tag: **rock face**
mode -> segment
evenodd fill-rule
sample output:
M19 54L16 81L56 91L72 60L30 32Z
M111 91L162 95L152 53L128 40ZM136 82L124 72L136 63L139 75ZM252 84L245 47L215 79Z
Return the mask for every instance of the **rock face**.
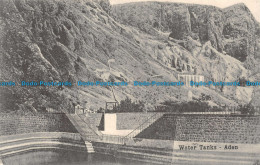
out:
M109 14L111 10L111 8L110 1L108 0L93 0L94 2L100 5L103 10Z
M191 20L192 26L192 30L195 35L195 36L199 36L200 41L203 43L210 41L213 47L217 49L218 51L222 52L223 48L223 38L222 33L224 25L225 18L220 9L210 6L193 6L195 5L187 7L192 15Z
M102 24L108 24L115 26L109 18L107 14L110 9L109 1L91 1L79 0L72 3L71 1L62 1L44 0L40 1L32 0L28 1L18 0L5 0L0 2L0 9L1 13L0 17L1 27L1 51L3 55L1 59L2 66L1 71L1 78L4 82L8 80L17 82L26 81L61 81L63 82L70 81L75 83L80 75L84 75L83 79L94 80L100 79L92 73L86 67L85 59L93 57L99 53L99 59L104 59L96 65L101 65L111 54L112 50L108 50L106 46L118 41L109 33L104 33L101 31L97 31L98 27L94 22L99 22ZM77 98L71 98L71 100L61 99L63 94L64 88L58 89L48 89L40 87L38 89L31 87L26 89L19 87L14 87L14 89L3 88L4 93L11 93L10 96L21 97L18 99L14 99L15 104L5 104L9 98L3 95L2 104L5 109L35 109L40 110L50 106L60 104L60 109L63 108L73 110L73 106L76 102ZM43 104L36 104L36 100L48 100L49 97L49 103ZM20 102L22 100L32 100L31 102L25 101L22 108ZM98 48L93 51L90 50L94 47ZM70 104L61 106L65 102ZM91 63L90 58L87 62ZM37 92L38 90L43 92Z
M206 80L223 81L234 81L243 76L251 76L251 70L247 70L247 66L257 65L249 62L259 57L259 38L259 26L254 28L253 17L247 17L248 12L244 7L239 8L243 18L250 23L247 28L242 28L243 33L239 36L235 31L241 26L236 23L236 17L241 15L233 16L231 9L221 9L211 6L190 5L171 3L145 2L111 6L108 0L21 0L1 0L0 5L0 58L1 81L14 81L18 83L15 87L0 87L0 105L2 110L44 111L50 108L60 111L73 111L75 105L87 102L87 107L93 107L97 109L104 106L105 101L114 101L113 95L109 87L85 87L77 86L77 81L126 81L130 82L137 81L177 81L177 74L199 74L204 76ZM181 96L190 90L185 87L181 88L167 87L155 87L149 88L130 86L126 87L115 87L114 93L117 100L123 99L127 96L135 100L145 100L149 108L166 100L185 101L187 97ZM207 94L212 95L212 102L218 105L237 105L237 100L233 99L232 91L225 90L228 94L217 92L224 89L207 89ZM20 87L21 81L40 81L71 82L73 86L53 87ZM199 95L205 91L199 88L191 92ZM224 49L230 56L223 54ZM228 20L234 24L227 25ZM241 47L248 49L240 50ZM250 34L256 34L254 37Z
M136 3L116 5L112 7L112 16L118 21L124 24L134 26L150 34L156 34L155 29L165 32L171 32L170 37L181 40L190 35L194 39L198 39L202 43L209 41L211 42L212 46L220 52L225 51L229 55L243 62L252 59L249 55L257 54L256 48L256 39L256 35L259 24L254 18L248 8L243 4L238 4L224 9L220 9L213 6L194 5L170 3L148 2L144 2L140 3ZM250 61L247 65L249 65Z
M188 8L185 6L179 5L181 6L174 7L172 10L171 16L167 15L168 18L169 16L172 23L174 26L171 25L171 32L170 37L181 40L181 39L185 38L185 37L190 35L191 31L190 15L189 12Z
M254 18L247 7L243 4L238 4L227 8L223 10L227 20L226 26L225 27L223 33L225 37L225 50L227 53L243 62L245 62L245 66L250 69L254 69L258 64L259 63L255 61L254 55L255 57L258 53L256 44L257 38L259 38L260 37L256 35L257 33L257 28L259 24Z

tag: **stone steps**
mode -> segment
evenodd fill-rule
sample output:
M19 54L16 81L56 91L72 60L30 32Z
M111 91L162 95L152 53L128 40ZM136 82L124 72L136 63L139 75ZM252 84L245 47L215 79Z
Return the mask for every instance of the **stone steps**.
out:
M38 151L41 150L39 151L48 150L46 151L52 150L50 151L57 150L64 150L76 152L83 152L83 153L87 151L85 149L84 151L82 150L76 149L66 148L55 146L37 146L39 147L35 146L30 146L32 147L20 148L19 148L15 150L3 153L2 155L1 153L1 157L7 157L19 154L21 154L34 151Z
M253 155L245 153L239 153L241 154L234 153L234 156L230 153L226 155L226 153L222 152L223 153L218 152L212 153L204 153L196 152L192 154L183 152L177 152L169 153L168 151L162 152L164 151L155 151L147 149L137 148L130 148L128 147L124 149L120 149L117 151L118 157L127 158L129 159L132 158L136 159L140 161L150 161L159 163L157 162L163 162L163 164L173 164L188 165L186 164L193 165L251 165L258 159L257 155Z
M129 146L121 145L117 147L113 147L113 152L109 150L111 150L111 146L108 147L100 145L95 147L96 152L104 153L108 152L112 152L116 157L131 160L135 160L152 163L159 164L165 164L188 165L252 165L258 159L259 155L252 153L241 152L211 151L184 151L167 149L159 148L147 148L135 146Z
M0 158L13 155L31 151L40 150L66 150L80 152L87 152L84 142L79 138L77 134L73 134L49 133L46 136L46 133L42 134L43 133L33 133L35 134L29 133L31 134L15 135L17 136L16 140L11 134L10 139L10 140L3 138L0 144Z
M146 162L150 162L158 164L170 164L171 162L171 156L168 156L156 154L151 154L142 152L130 151L125 151L121 150L119 151L118 151L116 156L120 158L123 158L128 159L141 161Z
M94 153L95 152L93 147L92 143L91 143L87 141L85 141L85 145L87 149L87 152L90 153Z
M134 147L126 146L122 146L124 147L119 147L121 148L117 151L121 152L122 150L122 152L129 151L133 151L142 153L153 154L159 155L172 156L172 151L161 150L146 148Z

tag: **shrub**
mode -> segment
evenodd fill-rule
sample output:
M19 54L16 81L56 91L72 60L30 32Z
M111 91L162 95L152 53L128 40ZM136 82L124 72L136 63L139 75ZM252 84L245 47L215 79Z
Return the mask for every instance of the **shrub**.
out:
M133 102L131 99L127 97L125 100L121 100L119 104L117 105L119 106L113 107L112 111L108 111L111 112L143 112L144 110L144 102L142 101L137 101Z
M239 106L238 111L242 112L241 113L241 114L248 115L254 115L255 114L255 110L253 106L249 104L245 104L247 105Z
M162 105L155 107L155 111L168 112L174 112L178 113L187 112L204 112L211 111L213 110L213 108L209 106L207 102L197 101L192 101L179 103L171 101L166 101L162 103L160 104ZM217 109L215 108L214 108L215 111Z

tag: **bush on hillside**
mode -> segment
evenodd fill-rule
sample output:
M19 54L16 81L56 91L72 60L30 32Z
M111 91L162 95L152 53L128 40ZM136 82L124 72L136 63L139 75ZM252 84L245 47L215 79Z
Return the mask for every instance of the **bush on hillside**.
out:
M170 101L166 101L162 103L160 104L162 105L155 107L155 111L160 112L173 112L177 113L190 112L202 112L217 111L221 111L221 109L216 107L213 107L209 106L207 102L197 101L182 102L182 103Z
M254 115L255 114L255 110L253 106L249 104L245 104L247 105L243 105L238 107L238 111L242 112L241 113L241 114L246 115Z
M124 112L143 112L145 106L143 101L135 101L135 102L131 100L131 99L127 97L125 100L121 100L119 104L117 105L119 106L112 107L114 108L110 111L109 112L117 113Z

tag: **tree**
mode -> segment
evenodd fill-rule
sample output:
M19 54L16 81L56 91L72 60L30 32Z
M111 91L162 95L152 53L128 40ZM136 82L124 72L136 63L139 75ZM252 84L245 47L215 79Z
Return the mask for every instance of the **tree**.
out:
M240 106L239 105L238 111L242 112L241 113L241 114L248 115L254 115L255 114L255 110L253 106L249 104L244 105Z
M160 106L156 106L155 109L155 111L168 112L174 112L178 113L187 112L205 112L213 110L208 104L207 102L199 101L201 100L196 101L182 102L181 103L172 101L168 100L170 101L164 101Z
M114 107L113 108L111 112L143 112L144 110L144 108L145 106L143 101L133 102L128 96L125 100L121 100L118 106Z
M245 87L246 85L247 80L246 79L245 77L241 77L243 78L239 78L239 80L240 86Z

